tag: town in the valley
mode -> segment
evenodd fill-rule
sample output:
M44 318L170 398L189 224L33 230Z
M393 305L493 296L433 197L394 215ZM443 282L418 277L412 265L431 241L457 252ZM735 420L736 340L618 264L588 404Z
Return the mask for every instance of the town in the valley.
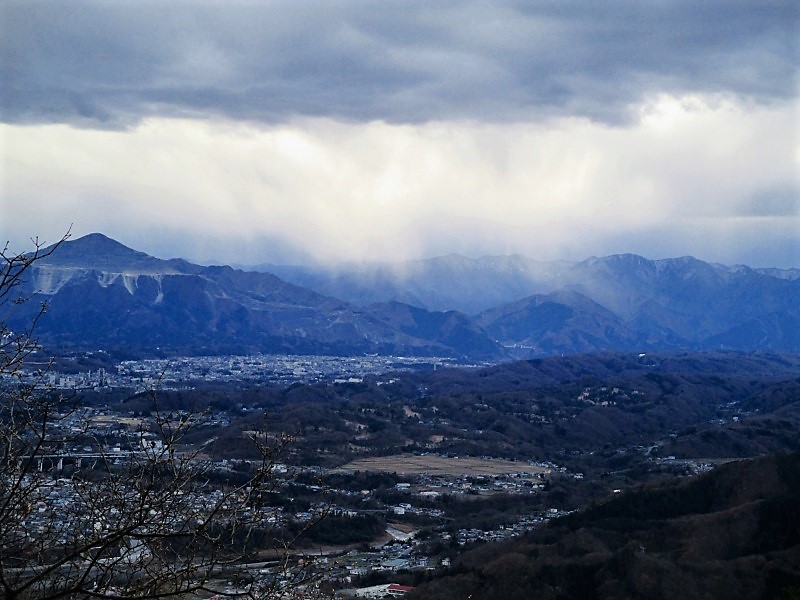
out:
M341 465L274 463L271 467L276 489L288 499L269 511L269 527L300 528L309 523L308 535L290 549L288 559L296 563L310 561L315 572L308 584L291 587L291 597L316 597L325 593L348 597L402 596L413 587L390 582L394 573L445 569L458 551L476 543L508 539L566 512L555 505L529 512L518 512L495 523L475 523L464 517L465 507L478 506L495 497L524 499L538 494L555 478L582 478L549 461L513 461L490 457L461 457L446 453L419 452L360 458ZM75 441L38 457L33 476L43 479L38 511L40 523L27 523L32 529L50 527L55 514L72 514L70 507L83 501L73 482L73 476L103 460L123 465L159 442L155 433L146 431L147 418L123 401L130 395L180 390L190 394L198 382L236 385L317 383L324 382L334 386L360 383L365 376L393 373L377 383L391 383L405 372L436 369L452 361L436 358L370 356L352 357L262 355L194 357L120 361L114 365L81 370L81 364L99 356L108 363L102 352L62 358L46 370L29 368L21 377L21 383L72 396L64 405L64 413L54 417L55 436ZM249 460L202 455L210 472L225 474L250 468ZM198 417L198 424L212 431L229 425L232 418L228 410L209 410ZM211 484L193 493L197 508L214 504L221 492ZM274 577L271 557L253 562L252 577ZM232 595L237 592L236 581L223 581L223 587ZM17 384L8 378L5 385Z
M184 510L202 517L207 508L222 505L221 481L245 481L265 465L247 449L254 428L264 427L268 439L286 442L267 464L271 493L252 524L275 535L273 546L254 549L234 571L214 573L213 588L232 597L262 580L288 598L397 597L412 591L414 583L447 571L464 551L487 542L508 540L576 510L593 499L616 493L658 474L689 475L711 470L720 460L677 458L669 453L677 438L673 432L645 443L633 435L625 445L615 447L596 438L579 451L545 441L525 448L531 434L513 429L523 422L566 440L562 423L578 423L584 414L657 406L659 394L639 383L612 385L565 384L554 388L529 387L522 393L507 373L493 401L472 388L481 377L480 364L459 364L453 359L367 355L351 357L274 355L175 357L117 360L102 351L77 353L37 363L37 354L30 355L25 371L0 382L4 386L24 386L57 400L49 437L62 441L38 453L27 479L35 478L36 505L25 525L27 533L103 529L105 521L80 516L89 474L99 465L122 471L161 448L163 434L153 424L190 423L192 432L173 447L189 463L202 463L202 478L183 499ZM727 400L715 405L705 426L718 430L754 414L754 409ZM624 358L646 371L656 367L656 359L642 353ZM459 373L473 377L470 390L460 391ZM135 557L148 551L144 543L124 550ZM654 375L647 385L664 384ZM292 578L297 571L305 574L302 582Z

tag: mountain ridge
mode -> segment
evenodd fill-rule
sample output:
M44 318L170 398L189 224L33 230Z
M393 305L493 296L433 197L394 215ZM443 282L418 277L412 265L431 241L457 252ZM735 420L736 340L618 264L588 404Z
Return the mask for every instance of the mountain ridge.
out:
M653 260L631 253L589 258L579 262L561 261L540 262L518 255L472 259L456 255L392 265L363 266L337 271L279 269L285 279L358 304L399 300L431 310L457 310L472 315L478 324L508 348L515 358L555 352L595 351L605 349L757 349L800 350L800 311L800 270L763 269L708 263L691 256ZM587 320L588 312L575 316L574 298L559 302L556 297L550 298L549 313L535 306L544 296L571 291L594 302L594 319ZM516 329L508 324L512 313L516 313ZM612 313L600 319L601 308ZM523 312L520 303L524 301L529 305ZM526 329L534 336L520 335Z
M257 352L348 355L364 353L409 354L500 359L505 355L499 346L477 330L469 341L476 343L475 348L454 339L455 347L438 338L420 338L400 331L380 318L379 310L366 311L348 303L284 281L272 274L240 271L227 266L198 266L181 259L161 260L129 248L99 233L43 250L45 257L34 262L24 291L37 301L46 301L49 306L37 325L37 334L42 343L59 348L114 348L134 351L200 354ZM22 327L34 316L38 302L29 302L14 314L13 326Z
M394 299L400 295L418 298L419 307L438 310L456 310L474 315L504 303L512 302L534 294L548 293L567 286L580 284L585 277L585 273L604 269L609 273L636 265L655 276L692 265L706 267L709 274L713 273L720 279L754 274L787 281L800 281L800 269L758 268L742 265L727 265L706 262L691 256L651 260L636 254L623 253L600 257L593 256L581 261L552 260L540 261L518 254L480 257L476 259L456 254L392 263L347 264L329 268L319 267L278 265L264 263L250 268L255 270L271 272L289 281L357 303L366 304ZM459 288L444 294L438 288L443 286L442 274L447 282L457 270L466 276L476 285L480 285L488 296L473 302L472 295ZM379 282L389 289L368 289ZM512 274L513 282L503 279L502 274Z
M287 270L270 273L238 270L228 266L200 266L181 259L162 260L131 249L99 233L64 243L32 267L27 292L50 302L50 310L39 331L45 342L77 347L107 343L211 352L243 353L257 351L349 354L365 352L424 354L490 360L597 351L704 350L722 349L800 351L800 280L791 272L716 265L689 256L654 261L631 253L591 258L578 262L532 260L520 255L471 259L458 255L405 263L404 271L385 267L325 274ZM489 305L479 312L469 310Z

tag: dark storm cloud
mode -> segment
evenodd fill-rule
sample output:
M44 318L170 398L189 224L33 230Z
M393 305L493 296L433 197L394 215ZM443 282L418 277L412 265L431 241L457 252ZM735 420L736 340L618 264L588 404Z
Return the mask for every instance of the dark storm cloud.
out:
M417 122L441 119L508 121L575 115L618 125L638 116L634 105L655 94L718 93L760 103L790 98L796 93L797 41L800 4L793 2L637 2L452 2L196 3L126 2L4 2L0 62L2 120L19 123L62 122L91 127L123 127L149 115L218 117L274 122L300 115L362 121Z

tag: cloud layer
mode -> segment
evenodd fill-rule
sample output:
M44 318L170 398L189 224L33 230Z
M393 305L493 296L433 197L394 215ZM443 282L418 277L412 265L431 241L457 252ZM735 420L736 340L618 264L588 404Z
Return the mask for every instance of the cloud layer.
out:
M93 127L125 127L147 116L222 117L276 123L295 116L325 117L342 120L418 123L432 120L525 121L564 116L580 116L621 125L637 118L637 106L656 95L721 94L760 103L789 99L796 91L799 5L795 2L629 2L598 3L590 0L555 2L350 2L195 2L190 4L154 2L12 2L3 3L3 34L0 44L3 120L14 122L64 122Z
M546 124L466 124L444 122L410 125L380 123L346 124L328 119L309 119L261 128L229 122L153 119L128 132L77 129L62 125L4 127L5 138L16 151L10 161L5 191L19 201L5 208L11 219L39 232L45 222L52 237L74 220L80 234L89 225L145 248L153 248L154 239L171 239L194 257L237 262L276 260L387 260L456 252L474 255L519 252L542 258L572 257L629 250L659 257L690 253L725 262L745 262L753 242L771 247L760 259L776 265L797 250L798 191L793 132L785 128L787 108L764 108L744 115L735 104L711 108L698 102L662 98L635 127L623 130L574 118Z
M54 240L73 222L75 235L99 230L156 255L240 263L403 259L455 252L473 255L520 252L538 258L577 258L619 252L636 252L654 258L687 254L721 262L784 266L800 266L800 124L797 99L799 3L785 2L403 2L332 0L325 2L70 2L13 0L0 4L0 142L0 235L20 245L32 234Z

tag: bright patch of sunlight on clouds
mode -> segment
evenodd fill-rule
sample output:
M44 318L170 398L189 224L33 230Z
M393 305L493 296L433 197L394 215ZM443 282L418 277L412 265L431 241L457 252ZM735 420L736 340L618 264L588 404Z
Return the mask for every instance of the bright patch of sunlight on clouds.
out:
M766 190L797 189L794 134L784 126L792 109L782 106L743 109L733 103L695 96L661 96L642 108L639 124L621 129L577 117L545 123L428 122L423 124L353 123L310 117L272 126L245 122L150 118L128 132L79 129L66 125L2 126L3 136L15 152L7 157L6 196L17 199L3 208L11 219L52 238L73 222L76 236L97 229L147 251L148 231L168 232L177 240L221 240L204 249L196 243L194 259L270 261L270 249L278 245L295 250L295 258L324 261L401 259L454 251L472 255L517 252L540 258L580 257L585 253L636 251L660 257L690 251L704 258L733 262L727 237L742 238L763 227L748 211L753 199ZM798 222L797 214L773 215L773 235L789 235ZM703 240L696 227L709 219L717 219L715 240ZM224 246L234 231L238 244Z

